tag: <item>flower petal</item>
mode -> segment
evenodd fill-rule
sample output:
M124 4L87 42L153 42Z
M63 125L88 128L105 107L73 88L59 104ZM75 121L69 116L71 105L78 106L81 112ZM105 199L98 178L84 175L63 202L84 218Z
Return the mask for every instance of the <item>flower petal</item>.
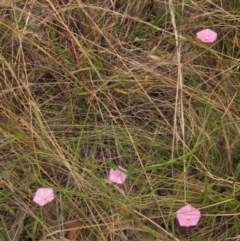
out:
M188 204L186 205L178 210L177 209L176 215L180 226L190 227L191 226L196 226L198 223L200 219L201 215L200 211L197 209Z
M202 30L198 32L197 31L197 35L196 33L198 40L199 38L202 42L206 43L210 43L214 42L217 38L217 34L216 32L212 30L207 28L207 29Z
M52 201L54 198L54 193L52 188L39 188L36 192L33 199L34 202L41 206L43 206L48 203Z
M126 170L120 166L117 167L121 170L116 169L118 170L110 169L109 176L109 181L114 182L112 183L122 184L126 181L127 175L125 172L126 172Z

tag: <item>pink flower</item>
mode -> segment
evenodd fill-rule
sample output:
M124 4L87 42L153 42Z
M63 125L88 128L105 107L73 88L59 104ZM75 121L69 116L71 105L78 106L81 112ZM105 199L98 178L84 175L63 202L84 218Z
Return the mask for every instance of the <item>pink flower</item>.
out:
M39 188L35 194L33 200L33 201L41 206L43 206L48 203L52 201L54 198L54 193L52 188Z
M199 38L202 42L206 43L210 43L214 42L217 38L217 33L210 29L205 29L203 30L202 30L198 32L197 31L197 35L196 33L198 40Z
M200 211L197 209L188 204L187 205L179 209L176 213L177 218L180 226L190 227L191 226L196 226L198 223L200 219L201 215Z
M114 183L121 184L123 184L125 181L127 177L126 172L126 170L120 166L117 167L120 169L114 170L115 169L110 169L109 178L110 181Z

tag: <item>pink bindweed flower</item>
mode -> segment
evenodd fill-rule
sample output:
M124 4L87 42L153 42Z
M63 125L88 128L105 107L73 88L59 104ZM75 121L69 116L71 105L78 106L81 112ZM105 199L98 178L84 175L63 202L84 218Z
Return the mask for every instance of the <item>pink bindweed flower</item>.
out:
M179 209L176 213L177 218L180 226L190 227L191 226L196 226L198 223L200 219L201 215L200 211L197 209L188 204L187 205Z
M36 203L41 206L45 206L44 205L50 202L54 199L54 193L52 188L39 188L35 194L33 200Z
M214 42L217 38L217 33L210 29L205 29L203 30L202 30L198 32L197 31L197 35L196 33L198 40L199 38L202 42L206 43L210 43Z
M125 174L126 170L120 166L117 167L120 169L114 170L115 169L110 169L109 178L110 181L114 183L121 184L123 184L125 181L127 177L126 172Z

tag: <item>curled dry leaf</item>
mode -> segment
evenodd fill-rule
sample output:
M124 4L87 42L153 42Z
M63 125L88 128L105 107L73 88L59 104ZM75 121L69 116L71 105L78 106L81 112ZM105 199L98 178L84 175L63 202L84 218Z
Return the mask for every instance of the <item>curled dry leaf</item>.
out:
M64 224L64 228L67 229L68 229L68 231L66 235L66 238L71 241L76 241L77 238L81 229L86 228L86 226L90 225L90 223L78 220L76 221L72 221Z

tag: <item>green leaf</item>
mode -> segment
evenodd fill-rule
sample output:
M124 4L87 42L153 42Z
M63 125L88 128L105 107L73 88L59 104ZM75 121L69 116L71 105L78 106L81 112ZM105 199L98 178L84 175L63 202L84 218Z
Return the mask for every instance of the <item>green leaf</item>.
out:
M239 177L240 175L240 164L239 164L236 169L235 171L234 178L232 185L232 189L234 190L235 183Z
M7 233L4 229L0 229L0 231L2 239L0 240L6 241L10 241L9 237Z
M13 209L8 205L7 204L3 204L2 207L2 208L13 216L15 215L15 213Z

